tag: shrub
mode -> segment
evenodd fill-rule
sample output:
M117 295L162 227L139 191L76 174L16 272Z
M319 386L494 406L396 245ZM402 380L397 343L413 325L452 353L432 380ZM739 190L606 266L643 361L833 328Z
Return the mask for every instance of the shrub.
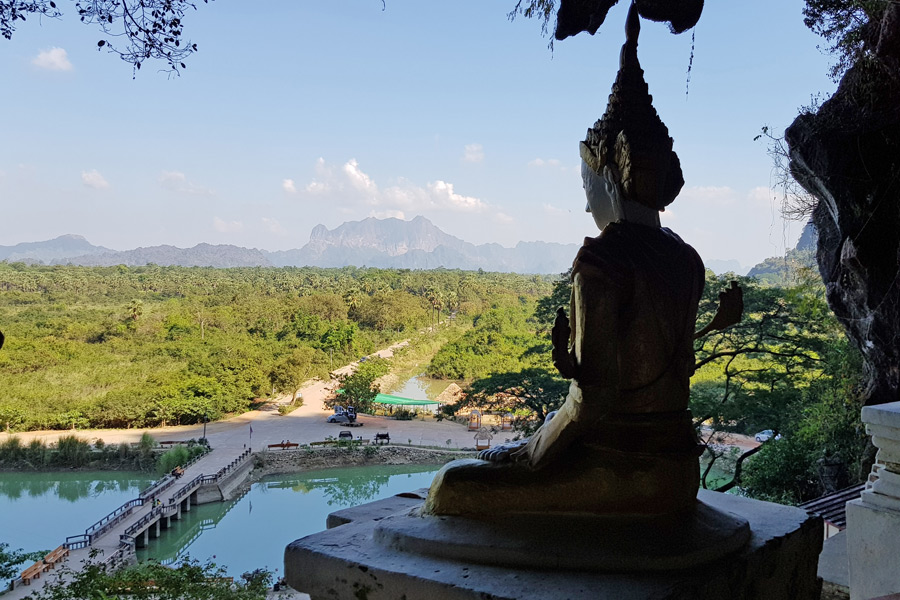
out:
M13 436L8 438L7 440L0 444L0 461L5 462L13 462L21 458L23 450L21 442L18 437Z
M52 456L47 446L42 440L34 439L29 444L25 453L26 460L35 466L42 467L48 465L51 461Z
M415 416L414 412L406 409L400 408L393 413L393 415L396 420L404 420L406 421L413 420Z
M89 442L73 435L68 435L59 438L56 447L57 451L56 456L56 461L60 466L79 467L84 466L89 461L91 453L91 448Z
M190 460L191 454L187 447L183 446L177 446L167 451L160 456L157 462L157 472L161 475L168 473L177 466L186 464Z

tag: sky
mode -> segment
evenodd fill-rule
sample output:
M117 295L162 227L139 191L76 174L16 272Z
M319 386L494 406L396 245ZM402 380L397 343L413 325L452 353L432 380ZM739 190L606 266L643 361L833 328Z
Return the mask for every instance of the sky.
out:
M100 31L78 22L72 2L60 2L64 17L21 22L11 41L0 40L0 76L5 83L0 99L0 246L78 233L94 244L121 250L161 244L189 247L202 242L279 250L302 247L317 223L331 228L367 217L427 218L446 232L471 242L513 246L520 241L579 242L598 233L584 207L578 143L603 111L617 70L627 4L616 5L597 35L580 34L549 47L538 20L506 18L515 0L428 2L422 0L258 1L214 0L184 18L184 35L199 46L179 78L148 62L133 79L131 66L97 47ZM687 184L661 219L708 259L737 260L747 268L794 245L804 223L784 223L780 216L780 195L765 141L753 141L765 125L780 133L802 108L835 91L827 72L832 60L802 23L803 0L708 1L696 28L676 37L662 24L643 21L638 54L657 110L675 141Z

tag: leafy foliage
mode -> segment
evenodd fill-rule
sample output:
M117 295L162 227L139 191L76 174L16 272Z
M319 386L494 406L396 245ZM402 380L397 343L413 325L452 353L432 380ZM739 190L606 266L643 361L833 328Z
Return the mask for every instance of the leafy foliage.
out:
M493 374L519 371L524 368L549 364L549 346L546 339L537 335L527 322L533 311L533 303L517 303L491 309L475 319L473 328L460 337L441 348L432 360L427 370L429 375L437 378L471 380L486 377Z
M344 404L355 407L358 412L367 413L373 413L373 400L381 390L375 380L387 374L390 369L388 361L380 358L370 358L364 362L360 362L354 372L341 378L341 388L344 392L336 397L330 402Z
M325 375L332 364L341 365L426 327L432 319L431 293L454 299L460 321L473 319L497 302L512 304L547 293L549 287L545 278L512 274L343 268L339 269L221 269L166 267L49 267L0 262L0 320L7 339L0 356L0 428L11 430L96 427L139 427L195 423L246 410L254 399L274 391L293 392L307 379Z
M46 553L41 551L28 553L19 549L10 551L8 543L0 542L0 580L7 580L17 576L21 569L20 565L24 564L31 561L36 561L42 558Z
M455 411L465 406L504 413L512 413L514 417L513 428L529 436L544 420L548 413L559 408L565 400L569 382L545 368L529 368L518 372L495 374L475 381L468 386L466 396L454 407Z
M865 53L877 43L875 26L886 8L891 4L891 0L806 0L806 5L803 12L805 25L818 35L822 36L829 44L828 51L836 55L837 61L831 68L831 75L836 81L852 65L865 57Z
M144 563L111 572L101 564L90 563L77 570L70 570L66 580L49 582L39 591L31 596L38 600L67 600L73 598L95 599L121 597L156 600L263 600L273 576L269 571L261 570L245 573L240 582L232 582L232 578L226 576L225 570L212 563L203 564L194 560L186 559L173 568L153 562Z
M139 70L144 62L150 60L163 61L167 66L167 70L176 74L186 68L185 61L198 48L196 44L184 38L184 18L189 10L196 10L196 2L189 0L78 0L73 5L81 22L98 26L104 37L98 41L97 48L116 54L123 60L133 65L134 71ZM54 0L0 0L0 35L10 40L17 24L25 21L28 16L60 18L63 14Z

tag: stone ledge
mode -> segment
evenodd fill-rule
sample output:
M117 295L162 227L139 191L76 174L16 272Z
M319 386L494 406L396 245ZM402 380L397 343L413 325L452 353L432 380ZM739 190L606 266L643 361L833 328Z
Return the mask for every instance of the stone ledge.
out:
M359 598L370 600L433 598L445 600L544 600L548 598L565 598L573 600L674 600L726 598L740 600L764 598L774 600L813 600L819 596L819 581L816 576L818 555L822 547L821 520L799 509L701 490L700 499L718 509L738 514L749 521L752 533L747 546L731 558L695 570L658 573L593 573L495 567L406 553L386 548L374 542L373 533L377 520L358 520L293 542L285 549L285 574L291 587L310 594L312 599ZM360 517L366 509L364 504L355 514Z

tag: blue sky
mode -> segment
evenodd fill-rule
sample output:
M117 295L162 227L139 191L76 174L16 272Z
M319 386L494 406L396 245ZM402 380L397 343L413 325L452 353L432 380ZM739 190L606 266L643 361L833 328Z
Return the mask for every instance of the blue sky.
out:
M4 122L0 147L0 246L45 239L66 233L82 234L95 244L121 249L160 244L228 243L274 250L301 247L318 222L330 227L369 216L426 217L447 232L474 243L542 240L576 244L596 231L583 203L577 144L605 108L624 36L625 2L614 8L601 32L557 42L552 53L537 21L506 18L515 1L461 0L443 3L407 0L373 0L240 2L217 0L187 15L184 32L200 47L181 77L169 77L147 63L134 80L129 65L95 48L100 32L77 22L72 4L63 2L64 19L22 23L11 41L0 40L0 72L6 84L0 102ZM643 21L639 54L658 112L669 128L684 169L686 186L662 219L708 259L737 259L747 267L794 244L803 224L783 224L766 144L753 140L764 124L781 131L813 96L834 91L826 72L830 59L816 49L820 41L802 26L802 0L761 0L745 3L708 0L696 30L674 37L664 25ZM695 36L693 67L687 92L692 32Z

